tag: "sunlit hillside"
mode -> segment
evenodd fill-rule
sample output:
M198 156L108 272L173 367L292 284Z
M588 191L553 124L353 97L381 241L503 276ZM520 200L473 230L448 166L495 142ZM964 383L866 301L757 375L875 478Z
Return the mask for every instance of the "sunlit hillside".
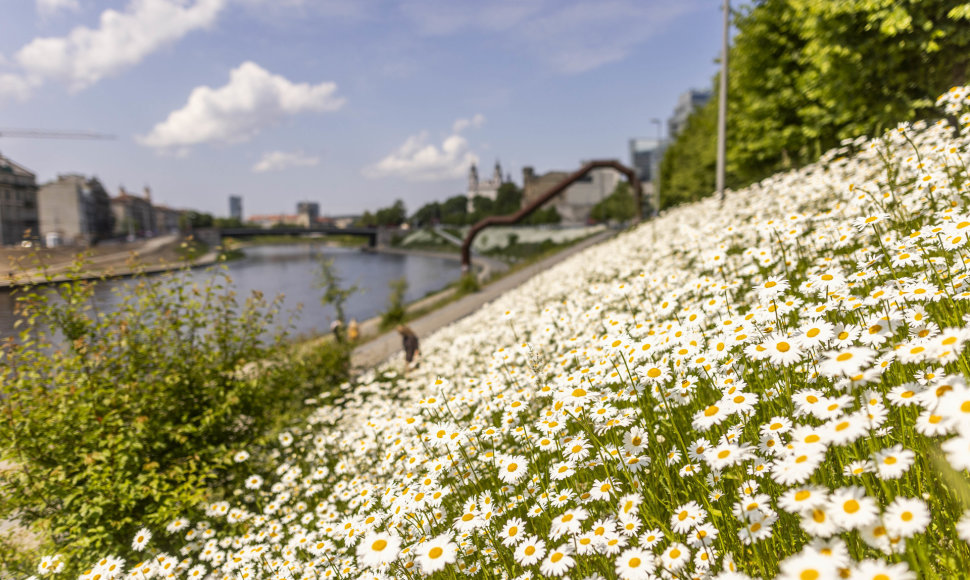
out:
M775 176L747 189L671 211L549 270L466 319L422 340L423 364L404 378L393 361L359 379L338 406L323 406L280 438L267 471L244 449L236 459L254 464L252 475L229 500L210 505L204 520L181 519L133 538L142 563L106 557L82 578L382 578L451 577L790 578L947 578L970 570L970 389L967 385L970 278L967 236L970 231L970 90L961 87L943 95L939 104L950 120L901 126L876 139L858 138L803 169ZM177 540L180 550L160 553L158 539ZM41 573L60 567L53 554L41 563Z

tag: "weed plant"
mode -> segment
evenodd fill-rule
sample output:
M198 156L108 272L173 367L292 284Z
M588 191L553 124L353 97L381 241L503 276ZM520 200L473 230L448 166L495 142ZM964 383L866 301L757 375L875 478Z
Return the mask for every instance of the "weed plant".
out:
M348 351L334 345L324 345L303 357L295 357L287 345L279 299L269 300L257 293L243 299L237 296L225 269L213 269L207 283L192 282L185 270L169 277L136 278L118 289L118 304L110 311L100 311L94 297L95 282L78 280L86 265L79 261L72 270L73 280L46 287L30 287L16 292L19 332L4 341L0 366L0 450L11 468L0 473L0 519L15 519L2 553L8 574L26 554L19 536L30 530L45 547L54 546L69 562L64 571L80 572L73 566L107 553L132 556L131 538L140 528L162 526L178 516L190 514L201 501L230 495L247 474L233 458L240 449L254 448L283 424L300 417L304 401L332 390L347 377ZM160 546L173 550L177 545L157 537Z

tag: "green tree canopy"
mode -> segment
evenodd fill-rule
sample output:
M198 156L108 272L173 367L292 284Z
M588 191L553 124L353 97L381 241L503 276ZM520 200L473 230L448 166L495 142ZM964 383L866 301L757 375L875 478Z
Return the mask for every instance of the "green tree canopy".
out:
M610 221L625 222L630 220L636 215L636 203L631 191L629 183L623 181L618 184L612 193L594 206L591 211L591 219L598 221Z
M777 171L811 162L846 138L877 134L901 121L935 116L934 99L949 88L967 82L970 63L970 4L963 0L756 0L735 13L735 33L730 51L728 135L728 185L735 187L761 179ZM661 207L711 194L714 184L717 109L715 96L704 108L697 110L667 152L661 166Z

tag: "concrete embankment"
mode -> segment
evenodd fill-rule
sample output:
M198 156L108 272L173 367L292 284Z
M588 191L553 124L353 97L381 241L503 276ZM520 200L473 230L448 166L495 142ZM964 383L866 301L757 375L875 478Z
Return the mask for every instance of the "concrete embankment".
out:
M34 259L18 261L9 253L2 256L0 289L26 285L57 283L73 279L93 279L127 277L137 274L154 274L189 267L193 268L206 266L216 263L219 257L218 252L208 252L193 260L180 259L177 249L182 240L177 235L166 235L140 242L114 246L98 247L97 252L85 258L85 272L78 276L71 273L78 250L71 248L61 248L38 255L37 259L43 261L44 266L24 268L22 264L33 266Z

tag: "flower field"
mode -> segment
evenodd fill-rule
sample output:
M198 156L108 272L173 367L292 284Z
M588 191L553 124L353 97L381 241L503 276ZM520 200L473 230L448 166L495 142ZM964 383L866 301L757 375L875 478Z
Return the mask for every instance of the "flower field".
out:
M132 540L141 563L107 556L81 578L355 578L482 577L878 579L963 577L970 568L970 359L963 349L970 335L970 113L970 88L958 88L941 97L939 105L958 123L904 125L877 139L858 138L814 164L729 194L722 207L716 199L681 207L549 270L475 314L423 340L423 365L403 378L386 365L361 377L338 406L321 406L307 422L280 436L279 446L260 460L241 450L236 460L253 463L253 473L230 499L209 505L206 518L174 520L167 529L145 530ZM40 574L54 574L64 563L54 554L40 563ZM164 554L159 545L182 546Z

